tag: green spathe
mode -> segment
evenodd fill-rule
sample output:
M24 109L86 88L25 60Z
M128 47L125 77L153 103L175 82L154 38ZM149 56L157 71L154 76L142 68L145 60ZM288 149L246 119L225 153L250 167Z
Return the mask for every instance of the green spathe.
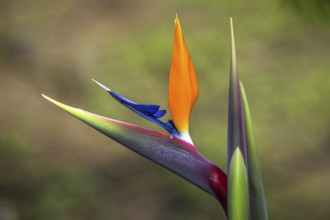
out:
M227 176L221 169L202 155L194 146L189 143L176 138L170 137L170 135L154 131L132 124L108 118L91 113L84 110L68 106L44 95L42 96L55 105L92 127L131 150L164 167L190 182L219 200L223 207L225 212L227 211Z

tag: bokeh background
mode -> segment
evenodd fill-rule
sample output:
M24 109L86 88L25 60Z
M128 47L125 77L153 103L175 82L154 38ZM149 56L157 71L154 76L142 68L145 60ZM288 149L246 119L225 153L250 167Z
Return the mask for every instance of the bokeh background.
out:
M60 0L54 1L32 0L0 0L0 220L108 220L183 220L225 219L222 209L215 199L173 174L135 154L63 112L43 99L39 93L44 93L62 102L99 114L158 130L159 128L135 115L112 99L89 79L94 78L126 97L141 103L156 103L167 108L167 83L171 56L175 14L178 13L186 40L198 75L200 96L191 116L191 134L195 144L204 155L226 170L226 139L230 36L229 17L233 16L234 20L239 70L249 97L268 202L270 219L330 219L330 195L328 191L330 184L330 107L329 103L330 85L330 1L322 0L215 1L189 0L178 1L124 0Z

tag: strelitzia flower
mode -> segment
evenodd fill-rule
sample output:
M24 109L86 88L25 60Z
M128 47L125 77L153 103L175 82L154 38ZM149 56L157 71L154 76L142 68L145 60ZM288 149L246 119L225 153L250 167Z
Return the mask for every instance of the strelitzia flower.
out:
M140 104L133 101L118 94L94 79L92 80L104 89L117 101L140 116L158 125L167 131L168 134L154 131L135 125L107 118L79 109L68 106L43 95L49 101L113 139L132 150L172 171L218 199L227 213L227 176L224 171L203 156L194 145L189 134L189 120L191 111L198 97L198 86L195 72L188 49L184 40L178 16L175 20L174 42L169 81L168 103L172 119L166 122L160 119L166 114L166 110L160 109L160 105L148 104Z
M231 56L228 113L228 173L228 182L226 173L213 163L205 158L195 147L189 134L189 121L191 111L198 97L198 87L195 70L183 36L179 21L176 16L175 21L174 43L169 81L168 103L172 119L166 122L160 119L166 114L166 110L161 109L159 105L151 104L139 104L120 95L95 80L92 80L103 88L116 100L140 116L158 125L166 130L168 134L150 130L139 126L101 116L79 109L68 106L43 95L43 97L72 115L130 149L170 170L216 198L221 204L229 220L268 220L265 196L262 181L256 150L249 107L243 85L240 81L238 75L233 27L231 19Z

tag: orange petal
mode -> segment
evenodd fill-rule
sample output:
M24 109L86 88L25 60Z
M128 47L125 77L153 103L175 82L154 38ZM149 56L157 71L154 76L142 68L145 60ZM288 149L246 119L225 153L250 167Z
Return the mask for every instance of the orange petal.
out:
M175 23L174 44L173 48L172 61L170 70L169 87L169 98L168 96L170 112L174 123L176 127L180 133L187 133L189 129L189 119L191 110L198 97L198 86L195 71L192 63L191 58L185 43L178 18L176 16Z

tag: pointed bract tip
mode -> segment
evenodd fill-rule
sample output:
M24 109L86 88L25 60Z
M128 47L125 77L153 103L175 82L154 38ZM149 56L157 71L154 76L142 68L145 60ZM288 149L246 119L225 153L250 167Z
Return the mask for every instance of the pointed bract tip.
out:
M234 40L234 33L233 20L231 16L230 18L230 22L231 36L233 42Z
M53 100L49 97L43 94L41 94L42 97L49 101Z
M75 109L75 108L68 106L53 99L43 94L42 95L43 99L44 98L55 105L66 111L69 109Z
M240 87L244 89L243 83L240 81L239 80Z
M94 82L105 90L109 92L112 91L110 89L99 82L95 80L92 78L92 82L93 80Z
M235 43L234 30L232 18L230 18L230 23L231 39L231 58L234 66L236 66L236 52Z

